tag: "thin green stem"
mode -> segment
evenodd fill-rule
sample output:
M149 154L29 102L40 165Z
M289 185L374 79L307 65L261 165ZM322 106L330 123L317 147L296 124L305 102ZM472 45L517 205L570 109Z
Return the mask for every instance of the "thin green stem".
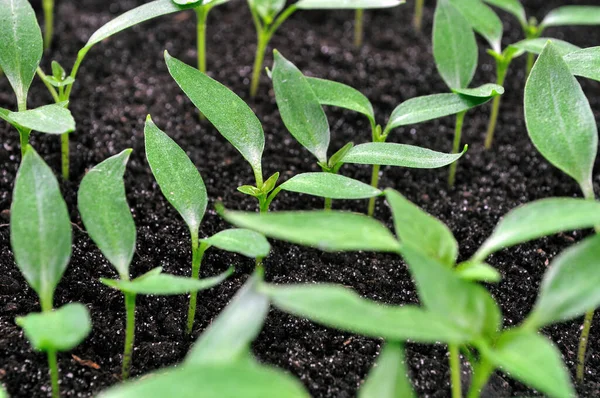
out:
M192 279L199 279L200 268L204 254L206 249L206 245L200 245L197 232L192 232ZM197 302L197 292L193 291L190 295L189 306L188 310L187 327L186 332L189 336L192 333L195 317Z
M462 393L460 373L461 372L460 365L459 346L455 344L449 344L449 357L451 376L451 380L452 398L462 398Z
M125 342L122 366L122 380L126 380L129 378L132 358L133 348L135 336L135 318L136 296L134 293L125 292L124 294L126 313L126 323Z
M46 50L50 48L52 43L53 34L54 18L54 0L43 0L42 4L44 16L44 31L45 29L44 38L44 49Z
M87 54L91 47L83 47L78 53L77 57L70 75L71 78L76 79L77 74L83 60ZM74 82L70 84L69 84L66 90L65 95L65 100L69 100L70 96L73 86Z
M578 354L577 358L576 377L577 380L580 384L584 381L586 353L590 330L592 325L592 321L594 316L594 312L593 310L586 313L579 342Z
M452 153L458 153L460 150L462 130L463 125L466 112L463 111L457 114ZM455 183L456 173L457 168L458 164L458 160L450 165L450 170L448 182L450 187L453 187Z
M59 372L57 358L57 354L55 350L47 350L47 356L51 381L52 393L52 398L60 398L59 377Z
M20 139L21 152L22 158L25 154L26 149L29 142L29 138L31 131L31 130L23 128L19 128L18 131L19 131Z
M324 210L329 211L332 209L332 199L330 198L325 198L324 205Z
M251 84L250 94L253 99L257 95L260 79L262 66L264 61L265 54L269 39L269 35L265 32L261 32L258 36L258 40L253 69Z
M70 160L69 137L69 133L61 134L61 157L62 175L64 180L69 180L70 174Z
M255 260L255 270L259 270L260 272L264 274L264 268L263 259L259 257L258 256Z
M201 72L206 73L206 23L208 14L211 8L207 6L200 6L195 9L197 17L197 50L198 68Z
M419 32L421 31L422 27L423 12L424 4L424 0L416 0L415 3L415 7L413 21L413 25L415 30Z
M527 54L526 63L526 79L528 78L533 67L535 60L535 55L536 54L530 53Z
M490 119L486 135L485 144L485 149L490 149L492 145L495 131L499 114L501 100L501 96L497 95L493 100L492 105L492 110L490 115ZM504 84L505 79L507 70L511 60L505 58L501 60L496 59L497 79L496 83L500 86Z
M371 186L375 188L379 187L378 186L380 169L380 165L373 165L372 169ZM374 214L376 199L376 197L373 197L369 199L368 210L368 216L373 216Z
M363 25L364 9L358 9L355 11L354 30L354 46L359 49L363 43L364 34L363 29Z
M480 362L474 366L472 379L470 388L468 393L467 398L479 398L481 394L482 389L484 388L493 372L494 368L492 364L483 357Z

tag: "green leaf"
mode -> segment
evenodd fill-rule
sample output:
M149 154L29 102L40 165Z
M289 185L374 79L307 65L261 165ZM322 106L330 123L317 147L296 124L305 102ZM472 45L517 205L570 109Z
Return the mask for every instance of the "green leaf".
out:
M576 78L571 73L568 66L549 41L535 64L527 81L524 97L524 107L527 130L532 141L540 153L552 164L576 180L583 187L591 187L592 173L598 145L598 132L595 118L588 101Z
M428 149L415 146L402 144L373 142L358 145L353 147L342 160L345 163L395 166L413 168L419 168L430 169L443 167L452 163L459 159L468 150L466 145L462 153L454 154L449 154L433 151Z
M491 98L484 98L465 96L452 93L445 93L443 94L436 94L412 98L398 105L393 111L384 132L386 134L393 129L402 126L414 124L436 119L446 116L453 115L470 109L488 102Z
M148 115L144 130L146 157L155 178L163 194L171 204L175 207L190 229L192 236L197 236L201 222L206 210L208 200L205 186L201 176L197 169L183 150L166 134L157 127Z
M495 283L499 282L502 278L501 274L494 268L488 264L481 262L470 262L465 262L456 267L456 272L461 278L466 280L478 282L478 281L490 283Z
M279 172L276 172L267 179L264 183L262 188L262 192L267 193L268 193L274 189L276 184L279 179Z
M253 186L249 185L244 185L237 188L238 191L247 195L253 196L256 197L260 196L262 193L262 191Z
M297 8L302 9L365 9L386 8L393 7L405 3L405 0L301 0L296 3Z
M276 100L280 115L287 129L298 142L315 156L319 162L327 163L327 151L330 139L330 132L327 118L312 87L299 69L275 50L272 77Z
M1 384L0 387L0 398L8 398L8 394L6 392L3 386Z
M503 26L501 21L494 11L481 0L450 0L450 4L453 6L463 15L474 30L486 39L492 49L497 53L501 53L501 43L503 31Z
M486 289L479 285L461 278L455 271L411 246L403 245L401 249L401 254L408 264L411 273L415 281L420 301L427 310L433 312L442 320L460 330L469 330L474 336L491 338L495 336L501 328L502 318L499 307Z
M52 74L52 75L56 80L61 81L65 79L67 75L65 70L64 69L58 62L53 60L51 64Z
M523 27L528 25L526 14L524 9L522 5L519 0L482 0L489 4L497 7L515 16Z
M450 267L454 266L458 253L458 245L451 231L440 221L428 214L412 203L395 190L386 188L385 193L387 201L392 210L395 230L398 237L403 245L410 245L416 249L420 250L427 255Z
M595 80L600 81L600 47L591 47L572 52L564 56L563 59L568 66L572 74Z
M34 109L18 112L10 112L8 116L9 122L25 128L43 133L54 134L63 134L71 132L75 130L75 122L70 111L61 104L51 104Z
M39 313L32 313L25 316L16 318L16 322L24 331L27 338L35 349L39 351L69 351L78 345L87 337L91 330L91 321L88 310L85 306L79 303L70 303L58 309Z
M335 106L357 112L366 116L372 124L375 124L375 115L372 105L366 96L357 90L347 85L329 80L308 77L307 79L311 87L318 99L321 105Z
M246 229L229 229L221 231L210 237L205 239L201 239L202 242L210 246L214 246L222 250L237 253L252 258L263 258L269 255L270 245L264 236L254 231Z
M433 52L436 66L442 78L451 89L463 88L468 87L474 75L478 60L478 51L475 36L467 19L455 8L450 4L449 0L438 0L434 16L433 37Z
M167 66L171 75L183 91L206 118L213 124L220 134L232 144L250 164L255 173L262 174L261 160L265 142L264 133L260 122L248 105L239 97L225 86L209 77L198 70L172 57L165 50L165 58Z
M343 165L342 161L343 157L347 154L354 145L352 142L349 142L332 155L329 160L327 165L329 169L333 169L334 170L339 166Z
M481 86L474 88L460 88L452 90L457 94L460 94L464 96L471 97L486 99L488 100L494 97L504 94L504 88L496 84L488 83Z
M260 16L262 20L268 24L272 23L274 19L281 11L285 6L287 0L249 0L250 6L256 10Z
M365 382L360 389L358 393L358 398L414 398L415 394L408 376L408 371L406 366L404 345L396 342L388 342L383 347L375 364L371 370Z
M130 148L105 160L90 170L83 178L78 193L78 206L85 229L104 255L116 269L122 279L129 279L129 267L135 250L136 232L134 221L127 202L123 178L127 162L132 151Z
M176 4L171 0L155 0L137 7L118 16L104 25L92 34L85 46L84 49L88 49L103 40L121 31L146 21L160 16L169 14L186 9L194 8L194 5L182 6Z
M473 260L482 261L491 254L501 249L560 232L589 228L600 225L600 202L588 200L571 198L548 198L529 203L512 210L501 219L491 235L483 244L473 257Z
M595 235L567 249L553 260L543 279L537 301L529 317L528 323L532 323L538 328L554 323L572 319L594 309L600 305L600 271L600 235Z
M378 196L382 194L380 190L369 185L354 179L340 175L329 173L317 172L298 174L285 182L279 186L283 190L316 196L335 199L364 199Z
M152 273L133 280L115 280L102 278L101 282L108 286L125 293L129 293L147 295L179 295L209 289L220 284L224 281L233 273L234 269L230 268L226 271L218 276L199 280L194 278L183 277L161 273L159 267L157 272Z
M513 48L520 50L512 57L517 57L526 52L540 55L549 40L551 40L555 50L562 56L563 56L581 49L577 46L565 41L553 38L549 38L541 37L543 38L528 39L509 45Z
M16 177L10 214L10 232L11 244L16 263L30 286L36 291L44 308L51 307L55 288L64 273L71 255L72 232L68 210L59 188L58 183L52 171L32 147L28 145Z
M545 394L559 398L571 398L575 396L575 392L571 384L570 377L562 361L560 352L549 339L535 332L516 329L512 329L503 333L497 342L495 347L483 350L483 355L512 377L525 383Z
M265 294L258 292L257 287L261 282L261 277L255 274L249 278L242 288L238 291L231 301L202 334L190 350L185 360L184 366L218 362L224 363L233 362L238 362L246 356L252 342L260 333L269 310L270 303L268 298Z
M543 28L553 26L578 25L600 25L600 7L596 6L563 6L552 10L545 17L540 25Z
M351 289L337 285L327 284L301 284L297 285L267 285L262 290L271 298L273 305L284 311L336 329L347 331L369 337L388 339L394 341L401 341L410 340L425 343L445 342L460 343L469 341L474 336L470 328L457 328L454 324L447 322L437 314L413 305L391 306L362 298Z
M18 104L26 104L27 94L42 56L43 50L43 41L41 31L35 13L28 0L0 0L0 67L8 79L16 95Z
M301 383L287 373L270 367L244 362L237 362L176 367L158 373L139 380L135 380L118 385L100 394L98 398L162 398L166 397L189 398L197 398L200 394L202 398L224 398L228 397L265 398L310 398Z
M60 81L51 76L45 76L44 75L43 80L53 86L58 88L60 87L64 87L73 84L75 81L75 79L71 77L70 76L65 78L64 80L60 80Z
M399 248L399 243L383 224L365 215L345 212L331 211L310 211L276 212L261 214L247 212L225 211L222 218L239 227L251 229L261 233L268 237L286 241L297 244L314 247L326 251L356 251L360 250L369 251L396 252Z

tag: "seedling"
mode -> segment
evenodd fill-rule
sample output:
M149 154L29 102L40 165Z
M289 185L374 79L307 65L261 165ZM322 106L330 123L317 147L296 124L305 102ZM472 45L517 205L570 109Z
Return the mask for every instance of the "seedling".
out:
M573 246L554 259L546 274L534 309L520 326L502 330L502 314L491 296L477 281L494 282L500 280L500 274L484 261L488 255L503 248L562 231L590 227L600 222L600 203L579 199L546 199L526 205L508 214L498 226L492 235L469 261L457 265L458 244L452 234L444 224L422 211L395 191L387 189L386 198L392 210L397 238L382 224L366 216L335 211L289 212L263 214L223 211L224 218L238 227L249 227L270 237L329 251L383 251L401 254L409 265L422 305L390 306L364 299L348 288L326 284L286 286L268 285L261 289L279 309L331 327L371 337L400 342L408 340L424 343L446 343L449 348L453 398L462 397L458 351L462 350L474 370L468 397L477 398L493 372L498 369L552 397L572 397L574 390L558 350L549 340L538 333L539 329L551 324L576 318L590 309L600 305L600 274L596 272L600 253L600 236L591 237Z
M232 274L232 268L215 277L200 280L164 274L160 266L131 281L129 269L135 249L136 235L135 225L126 200L123 178L127 161L132 150L128 149L102 162L89 171L82 180L78 194L78 205L82 220L90 237L119 274L120 279L101 279L102 283L123 293L125 298L126 318L125 344L122 367L122 379L128 379L130 372L135 330L135 312L136 298L137 294L156 295L180 295L210 288L221 283Z
M0 0L0 62L0 67L5 73L17 97L18 112L27 111L27 94L36 71L48 89L56 103L62 107L68 107L71 92L80 66L87 53L94 45L123 30L153 18L191 8L194 6L178 6L170 0L156 0L133 9L110 21L95 32L79 52L70 74L56 62L52 62L52 76L46 75L39 67L43 51L43 38L34 11L27 0ZM40 107L36 115L37 121L35 125L38 131L61 135L62 173L64 180L69 178L69 133L74 131L74 122L70 114L64 111L60 112L56 107ZM26 146L32 127L0 116L19 130L22 152ZM61 128L48 129L43 126L49 122ZM0 115L5 114L6 110L0 108ZM52 25L47 23L46 28ZM46 39L52 36L47 34Z
M413 146L392 144L384 144L392 130L399 127L423 122L463 112L487 102L493 97L500 95L504 91L501 86L488 85L490 96L473 96L453 93L437 94L418 97L407 100L396 107L390 116L387 124L384 129L376 121L373 107L368 98L354 88L337 82L316 78L306 78L318 99L320 104L339 107L357 112L367 117L370 123L372 140L374 144L363 144L349 150L348 155L341 158L345 161L366 157L361 148L384 149L389 147L389 151L381 152L377 157L384 161L380 164L376 163L376 159L370 159L373 166L371 181L371 187L378 188L381 164L407 167L428 168L435 168L447 165L458 159L463 154L444 154ZM368 207L368 215L374 215L375 198L371 198ZM398 157L398 162L390 162L387 152L392 157ZM400 161L403 156L412 155L412 161L407 157L405 162Z
M223 250L237 253L255 259L258 265L262 264L262 259L268 255L270 248L268 241L261 235L253 231L244 229L233 229L222 231L206 239L199 239L199 231L201 222L204 216L208 200L205 185L199 172L183 150L170 138L156 126L148 115L144 131L146 155L153 174L163 194L176 209L184 220L190 231L192 246L192 279L198 279L202 260L206 250L213 246ZM193 327L196 309L197 292L191 292L188 314L187 333L191 334Z
M355 40L357 35L362 38L362 9L388 8L403 4L406 0L300 0L290 5L286 9L286 0L273 0L269 1L259 0L248 0L249 5L253 20L257 33L257 45L250 90L250 94L253 99L256 96L259 85L261 72L267 47L272 37L279 27L298 9L311 10L348 9L361 10L355 17L361 20L355 26Z
M585 198L595 202L596 199L592 179L593 169L597 154L598 140L598 131L594 115L587 99L577 80L573 75L568 65L552 43L548 42L531 72L525 88L524 106L527 128L530 138L538 150L549 162L574 179L578 184ZM580 340L577 370L577 379L583 382L587 343L594 312L590 311L586 314ZM599 226L595 231L600 232Z
M45 28L44 37L44 49L49 49L52 43L54 26L54 0L43 0L42 5L44 17L44 30Z
M71 254L71 226L67 207L61 195L58 184L52 172L31 146L25 146L25 153L17 174L11 207L10 228L11 245L17 265L29 285L38 295L42 313L32 313L16 319L16 323L24 329L27 338L35 349L47 353L51 379L53 398L59 398L59 378L57 358L57 352L68 351L85 339L92 327L88 311L83 305L76 303L68 304L56 310L53 309L54 292L69 262Z
M262 171L262 156L265 142L264 133L260 121L246 103L228 88L194 68L181 62L165 52L165 58L170 74L200 112L212 123L222 136L234 146L251 166L255 178L256 186L246 185L238 187L238 191L257 198L260 212L267 212L271 203L281 190L302 193L332 199L362 199L380 195L381 191L372 188L365 184L350 178L329 173L322 175L324 173L304 173L296 176L277 187L279 176L278 171L265 180ZM342 166L336 160L333 164L331 160L340 159L340 155L348 148L346 147L333 156L327 164L329 169L336 171ZM221 98L217 103L213 98Z
M440 0L437 4L434 17L433 36L433 52L436 66L440 75L446 84L453 92L474 97L491 97L499 95L503 92L498 91L498 86L487 84L478 88L468 89L473 77L477 66L478 58L478 52L474 32L467 19L455 6L452 0ZM453 147L453 153L457 153L460 148L462 130L466 112L457 113ZM457 162L451 165L448 182L451 188L455 182ZM466 8L473 12L478 12L476 7ZM477 5L479 1L473 1L468 4Z

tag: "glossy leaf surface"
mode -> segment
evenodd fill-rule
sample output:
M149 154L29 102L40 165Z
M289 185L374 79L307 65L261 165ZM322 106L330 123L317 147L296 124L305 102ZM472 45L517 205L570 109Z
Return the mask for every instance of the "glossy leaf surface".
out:
M51 307L55 288L62 276L68 264L71 254L72 233L70 219L66 204L61 194L58 183L52 171L32 147L28 146L16 176L10 213L10 234L12 250L18 267L30 286L35 290L44 306Z
M78 193L78 206L82 220L90 237L117 271L122 279L129 279L129 267L135 250L136 238L136 228L127 202L123 177L125 172L126 165L132 150L128 149L107 159L90 170L82 180Z
M16 124L25 128L43 133L54 134L62 134L71 132L75 130L75 121L71 113L66 107L61 104L51 104L34 109L18 112L11 112L7 115L8 121L12 124Z
M176 209L185 221L192 233L197 235L202 220L206 210L208 199L206 189L202 178L196 167L191 161L185 152L166 134L158 128L148 115L144 129L146 157L155 178L163 194Z
M580 85L570 71L568 66L549 41L535 64L525 87L524 102L525 119L529 136L540 153L552 164L576 180L580 186L591 187L592 172L597 152L598 140L598 132L595 117L587 99Z
M330 211L310 211L274 212L262 214L233 211L225 211L223 217L229 222L239 227L252 229L268 237L308 246L315 247L325 251L356 251L360 250L393 252L398 250L399 243L384 225L377 221L364 215L346 212Z
M208 245L217 247L219 249L240 254L252 258L263 258L269 255L270 245L264 236L254 231L247 229L228 229L219 232L206 239L201 239L202 242Z
M32 346L39 351L69 351L81 343L87 336L91 330L91 321L89 312L85 306L79 303L70 303L58 309L50 311L38 313L32 313L25 316L16 318L16 322L24 331L27 338Z
M366 96L352 87L338 82L323 79L307 77L309 83L321 105L334 106L354 111L365 115L374 125L375 121L375 117L372 105Z
M364 9L387 8L396 6L405 3L405 0L301 0L296 3L296 6L300 9Z
M488 83L475 88L460 88L452 90L456 93L464 96L471 97L486 99L490 99L497 96L504 94L504 88L496 84Z
M280 188L283 190L316 196L335 199L365 199L383 194L380 190L362 182L351 178L336 174L320 172L314 172L312 173L303 173L295 176L280 185Z
M540 54L543 50L548 41L551 40L554 47L557 52L563 56L581 49L577 46L565 41L553 38L549 38L541 37L543 38L528 39L520 41L516 43L510 45L510 47L520 50L514 55L516 57L521 55L525 52L536 54Z
M556 8L548 13L540 25L543 27L557 26L572 25L600 25L600 6L574 6L569 5Z
M462 13L474 30L486 39L492 49L497 53L501 53L501 42L503 31L503 26L501 21L494 11L481 0L450 0L451 4Z
M363 164L372 165L382 165L404 167L429 169L443 167L452 163L459 159L466 151L466 145L462 153L454 154L443 153L416 146L402 144L373 142L362 144L355 146L346 154L342 160L345 163Z
M568 54L563 57L564 60L568 66L572 74L595 80L600 81L600 47L592 47L575 51Z

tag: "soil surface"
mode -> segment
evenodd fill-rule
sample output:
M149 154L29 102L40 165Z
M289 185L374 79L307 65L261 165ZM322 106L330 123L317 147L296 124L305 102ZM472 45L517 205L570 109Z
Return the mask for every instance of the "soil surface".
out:
M61 184L74 223L73 258L56 292L56 307L76 300L90 308L94 330L82 345L59 356L62 394L67 397L86 397L118 382L124 336L124 309L122 295L102 285L98 278L118 276L85 233L76 207L76 189L87 169L126 148L134 149L125 177L128 198L138 229L137 251L130 271L135 277L159 265L172 274L190 275L191 253L188 232L180 217L161 195L144 156L143 125L147 113L186 150L203 175L211 201L201 231L206 236L228 227L211 208L218 199L230 208L256 210L255 200L236 192L236 187L253 181L251 170L239 154L205 121L200 123L197 112L169 75L163 60L164 49L186 62L195 63L195 14L187 11L150 22L121 33L94 47L81 68L70 106L77 121L77 132L71 135L72 181ZM510 68L493 151L482 148L490 105L469 112L462 141L471 147L461 160L455 189L446 187L447 169L419 170L385 167L380 186L396 188L414 202L449 225L460 243L461 261L472 254L508 210L529 201L552 196L581 196L576 183L543 160L529 141L523 119L524 59L517 59ZM430 42L434 1L427 1L422 34L411 29L412 5L366 13L366 44L358 51L352 47L352 12L297 12L274 37L271 43L308 75L336 80L356 87L371 99L381 124L397 104L412 97L448 91L435 69ZM301 380L315 397L354 397L381 348L381 341L332 330L273 310L253 348L259 360L286 369ZM265 176L280 170L284 180L303 171L318 170L313 157L290 137L279 118L270 84L264 75L259 96L253 101L247 97L256 41L250 14L244 1L236 0L214 9L209 17L208 66L211 74L249 102L264 125L267 140L264 161ZM12 188L20 156L17 132L0 122L0 373L0 381L14 397L50 397L45 355L33 351L13 319L39 309L38 300L17 269L10 247L8 222ZM273 241L273 252L266 261L267 280L278 283L333 282L352 287L365 297L392 304L417 303L414 286L403 262L397 256L368 253L330 254ZM553 257L586 233L572 232L522 245L494 254L488 261L502 272L503 281L489 288L502 308L506 327L522 321L534 303L541 277ZM182 361L193 340L183 337L188 297L139 297L133 375L139 375ZM69 67L92 32L111 19L145 1L58 0L54 46L45 56L42 67L48 71L52 58ZM196 337L215 318L252 271L253 261L211 249L206 256L201 273L210 277L236 264L236 274L223 284L200 294L195 331ZM450 396L446 346L409 344L407 354L411 378L419 397L443 397ZM450 118L399 129L391 135L390 141L423 146L440 151L450 151L454 120ZM366 119L351 112L327 108L332 130L331 153L349 141L366 142L371 138ZM588 351L586 383L578 388L582 397L600 396L600 317L595 317ZM581 318L544 330L558 345L570 370L574 371ZM591 27L549 28L546 35L565 39L586 47L600 44L600 29ZM498 372L483 395L490 397L540 395ZM33 133L32 144L57 173L60 167L58 137ZM273 204L273 210L322 208L322 200L283 192ZM594 0L523 0L529 14L540 19L551 9L564 4L595 4ZM473 85L494 81L494 65L481 40L480 64ZM517 21L508 14L500 13L505 25L505 45L523 38ZM37 78L30 91L30 108L52 102L45 88ZM600 115L600 85L581 80L593 108ZM0 80L0 106L15 109L15 98L5 78ZM343 174L369 182L370 168L344 166ZM365 212L366 201L337 202L333 207ZM381 200L375 217L392 226L389 210Z

